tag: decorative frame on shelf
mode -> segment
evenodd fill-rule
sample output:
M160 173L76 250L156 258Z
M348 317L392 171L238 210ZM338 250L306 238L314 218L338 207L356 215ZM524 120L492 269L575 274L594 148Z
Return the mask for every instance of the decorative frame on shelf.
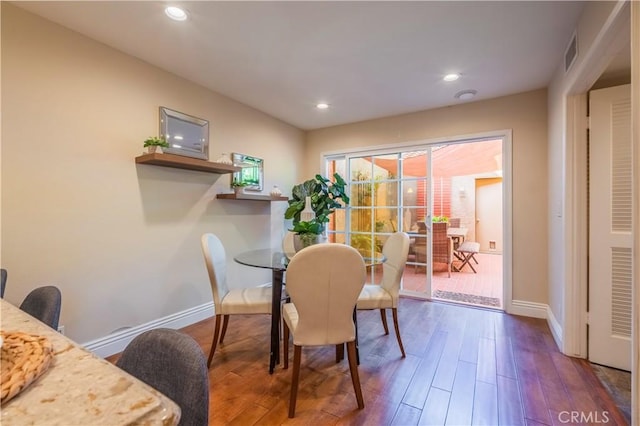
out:
M169 148L163 148L163 152L173 154L208 160L209 158L209 121L192 116L161 106L159 109L160 136L166 140L169 144Z
M245 190L259 192L263 190L264 172L264 160L260 158L238 153L233 153L232 156L233 165L241 168L240 172L234 172L231 178L231 183L236 182L246 183Z

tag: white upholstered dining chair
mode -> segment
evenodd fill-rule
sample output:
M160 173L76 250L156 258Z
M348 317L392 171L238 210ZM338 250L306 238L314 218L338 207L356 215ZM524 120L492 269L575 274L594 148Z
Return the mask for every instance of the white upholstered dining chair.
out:
M219 238L211 233L205 233L201 238L201 244L210 281L213 298L215 314L215 328L207 364L210 367L218 341L222 344L227 330L229 316L235 314L271 314L272 306L272 287L229 288L226 279L226 252ZM220 331L221 322L223 322L221 333Z
M294 245L294 237L295 233L291 231L287 231L284 237L283 236L282 247L283 253L289 258L290 258L294 255L296 251Z
M335 243L311 245L298 252L291 260L287 269L287 289L292 301L282 306L283 325L284 369L288 368L289 335L293 335L294 353L289 413L289 418L294 417L296 404L301 362L301 348L305 346L342 345L346 342L351 377L359 409L363 409L364 405L357 367L355 339L356 333L353 315L357 299L366 279L366 270L363 258L354 247Z
M389 334L386 316L386 309L391 309L398 343L403 358L406 356L399 330L398 317L397 311L400 285L401 280L407 260L410 242L408 234L401 232L395 232L388 238L383 247L383 254L386 260L383 264L383 274L381 284L365 284L359 296L357 304L357 309L362 310L380 309L381 317L385 333Z

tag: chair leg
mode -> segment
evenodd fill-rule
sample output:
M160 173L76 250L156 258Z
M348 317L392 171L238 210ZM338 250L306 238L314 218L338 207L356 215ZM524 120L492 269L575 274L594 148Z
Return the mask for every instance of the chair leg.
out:
M338 344L335 346L336 350L336 363L338 363L342 360L344 359L344 344Z
M364 409L364 404L363 397L361 389L358 371L356 359L356 348L355 341L347 342L348 357L351 377L359 409Z
M215 318L214 335L213 337L207 364L207 366L209 369L213 358L213 357L217 344L220 332L220 327L221 315L216 315Z
M231 316L227 315L224 315L222 329L219 342L221 345L223 342L223 340L226 334L229 318Z
M385 309L380 309L381 318L383 326L385 331L385 335L388 335L389 333L386 315Z
M470 261L472 259L474 259L475 261L474 253L468 253L470 254L464 253L464 260L462 264L460 265L459 270L463 270L461 269L466 265L467 265L472 269L474 273L478 273L477 272Z
M452 277L451 276L451 267L452 263L450 261L447 265L448 278Z
M401 338L399 328L397 309L398 308L392 308L392 310L394 325L395 331L397 338L398 343L402 354L402 358L405 358L406 356L405 352Z
M283 368L288 370L289 354L289 336L290 332L288 327L285 321L282 321L283 325Z
M295 414L296 403L297 397L297 393L299 381L300 368L301 358L301 346L294 345L294 356L292 376L291 389L290 401L289 406L289 418L293 418ZM349 358L351 362L351 355Z

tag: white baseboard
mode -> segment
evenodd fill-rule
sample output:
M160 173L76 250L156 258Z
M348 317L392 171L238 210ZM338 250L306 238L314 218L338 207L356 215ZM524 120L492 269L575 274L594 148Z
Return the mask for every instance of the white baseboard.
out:
M552 334L555 341L559 349L563 348L563 332L562 328L560 324L557 320L551 309L547 306L547 322Z
M546 319L547 317L548 305L540 303L531 302L519 300L513 300L510 305L508 312L510 314L525 316L530 317Z
M511 314L537 318L546 319L554 340L558 346L558 348L562 348L563 334L562 328L549 306L546 304L517 300L513 300L508 312Z
M82 345L86 349L103 358L122 352L129 342L142 333L149 330L157 328L164 328L179 329L211 317L214 311L212 301L204 304L154 320L150 322L116 332L104 337L93 340Z

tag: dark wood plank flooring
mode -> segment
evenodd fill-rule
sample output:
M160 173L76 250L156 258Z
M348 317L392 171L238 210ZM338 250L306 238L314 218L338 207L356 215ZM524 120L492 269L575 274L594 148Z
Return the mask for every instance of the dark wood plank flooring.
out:
M402 360L392 326L388 336L384 335L378 311L359 311L360 360L359 370L365 403L364 410L358 410L346 360L336 364L334 347L304 348L296 417L288 420L287 414L291 371L278 366L273 375L268 375L269 316L231 316L225 343L218 346L210 372L210 425L277 425L286 423L310 425L353 424L358 425L531 425L593 424L626 425L626 421L586 360L567 357L560 353L544 320L507 315L503 312L402 298L399 307L400 325L407 356ZM213 320L207 320L182 329L197 340L207 354L213 331Z

